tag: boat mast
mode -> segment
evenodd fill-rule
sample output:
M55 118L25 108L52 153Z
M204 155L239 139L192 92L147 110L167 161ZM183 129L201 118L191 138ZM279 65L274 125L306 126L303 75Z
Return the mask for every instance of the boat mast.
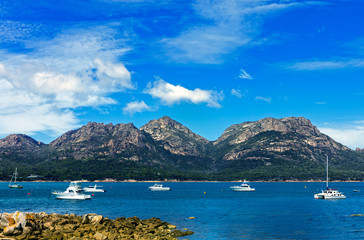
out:
M326 189L329 189L329 157L330 156L326 155Z
M14 183L16 183L17 175L17 168L15 168L14 179L15 177Z

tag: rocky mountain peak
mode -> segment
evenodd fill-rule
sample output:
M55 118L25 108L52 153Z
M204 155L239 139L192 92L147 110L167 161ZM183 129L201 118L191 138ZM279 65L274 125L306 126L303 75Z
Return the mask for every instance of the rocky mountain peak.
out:
M294 132L306 136L316 136L321 134L317 127L313 126L310 120L303 117L290 117L279 119L268 117L266 118L252 122L245 122L240 124L236 124L226 129L222 135L214 143L215 145L227 140L229 138L233 138L231 144L236 144L244 142L258 134L262 132L275 131L283 133Z
M178 122L174 120L167 116L154 120L149 121L146 125L142 126L140 129L147 133L155 140L160 142L164 148L173 153L176 154L195 156L199 156L203 153L200 151L204 149L204 145L208 143L208 140L194 133L189 129Z
M91 158L96 156L101 157L107 157L119 155L125 156L134 151L137 152L138 150L143 148L146 152L151 150L154 151L154 147L149 143L145 133L141 131L131 123L114 125L111 123L107 124L90 122L89 123L76 130L70 131L50 143L50 145L59 151L63 152L66 154L70 154L77 159L82 159ZM136 160L140 159L135 156L129 156Z
M30 137L24 134L12 134L2 139L0 139L0 148L15 147L38 148L43 145L44 145L44 143L37 141Z
M132 123L124 124L118 124L114 126L112 123L106 124L102 123L90 122L89 123L76 130L69 131L60 137L50 143L52 146L56 146L63 145L66 143L80 143L85 142L96 143L103 142L106 138L110 138L113 136L125 137L131 134L140 134L140 132Z
M311 121L303 117L289 117L281 119L266 118L253 122L246 122L239 124L233 125L225 130L223 134L213 144L216 146L229 146L233 149L223 157L229 160L242 158L256 149L265 149L265 151L273 152L299 152L303 149L307 149L307 155L310 155L312 159L315 159L313 152L309 149L314 148L321 149L317 152L324 151L332 153L343 150L348 150L348 148L336 142L326 135L321 133L311 122ZM253 149L249 149L242 147L246 143L255 137L255 145ZM266 132L265 137L257 138L256 136L264 134Z

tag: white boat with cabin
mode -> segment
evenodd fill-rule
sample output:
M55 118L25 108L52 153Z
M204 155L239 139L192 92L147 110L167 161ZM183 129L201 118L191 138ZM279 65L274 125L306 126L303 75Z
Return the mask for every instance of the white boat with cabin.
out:
M342 193L337 190L339 189L333 189L328 187L328 180L329 182L328 173L328 157L327 155L326 173L326 190L322 190L322 192L320 193L314 194L314 198L317 199L329 199L327 200L334 199L344 199L347 197Z
M244 180L242 184L239 186L233 186L229 188L232 189L234 191L255 191L255 188L251 188L248 181Z
M96 184L93 186L91 186L83 188L83 191L86 192L107 192L105 191L106 190L99 188L103 186L97 186Z
M76 200L87 200L91 199L91 195L87 195L83 193L82 192L82 185L80 182L76 181L72 181L69 186L64 192L60 191L56 191L52 192L56 197L57 199Z
M169 191L172 189L169 187L163 187L163 185L161 184L154 184L154 185L149 187L149 190L154 191Z

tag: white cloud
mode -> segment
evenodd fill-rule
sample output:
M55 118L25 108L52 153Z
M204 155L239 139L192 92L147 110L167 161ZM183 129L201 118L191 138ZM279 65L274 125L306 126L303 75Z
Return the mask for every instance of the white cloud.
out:
M77 119L75 114L68 110L61 110L45 98L25 90L17 89L8 81L4 79L0 79L0 92L1 96L0 113L0 134L20 133L29 134L33 134L39 131L50 130L55 135L61 134L77 125Z
M257 102L259 100L264 101L268 103L271 103L271 97L266 97L256 96L255 99Z
M151 111L152 109L151 107L147 105L144 101L133 101L133 102L126 103L128 104L123 108L123 113L126 114L133 115L133 114L142 112L147 111Z
M319 127L320 131L334 139L336 141L340 143L353 149L358 148L356 147L364 148L364 126L363 122L353 122L353 123L349 125L332 128L330 127Z
M328 103L326 102L315 102L315 104L320 105L326 105Z
M192 62L213 64L219 63L223 61L222 57L232 52L240 47L247 47L251 45L255 45L261 41L259 38L262 31L263 19L264 18L280 11L294 7L303 6L308 6L304 3L291 3L283 1L276 3L264 0L247 0L243 1L235 0L199 0L193 5L196 15L196 19L193 26L189 26L177 36L173 38L166 38L161 41L165 48L167 55L173 60L181 62Z
M232 89L231 92L232 95L238 97L238 98L242 98L243 97L243 93L242 95L241 90L238 90Z
M198 88L194 89L195 90L190 90L179 85L174 85L167 82L161 79L157 79L152 85L150 82L144 92L149 94L153 97L161 100L162 104L169 105L177 104L181 102L190 102L196 104L206 103L208 107L213 107L218 108L222 106L218 102L223 99L222 94L215 91L209 90L202 90Z
M253 79L251 75L247 73L244 69L240 69L240 73L239 78L244 79L252 80Z
M319 70L330 70L334 69L351 68L360 68L364 67L364 59L352 59L350 60L338 60L318 61L310 61L298 62L288 65L289 70L290 69L297 70L306 70L310 71Z
M16 132L27 133L48 132L53 136L78 126L78 118L74 111L81 107L98 107L117 103L118 102L109 96L111 93L122 92L128 89L135 89L135 85L131 80L131 74L117 58L129 49L123 47L123 40L116 40L112 37L116 33L109 27L97 27L86 30L79 29L65 32L60 34L51 40L43 41L26 41L25 46L31 50L29 54L19 54L2 51L0 55L0 94L1 98L0 111L0 134L8 134Z
M64 133L69 130L79 126L77 117L73 112L69 111L57 111L52 104L45 104L36 106L28 109L24 109L21 111L17 111L11 114L0 114L0 134L4 134L19 133L25 134L32 135L38 132L50 131L52 135L56 136Z
M134 87L133 83L131 81L131 75L130 73L123 64L120 64L109 62L104 63L104 62L97 58L95 61L97 68L97 75L99 79L108 79L103 84L107 86L109 86L115 89L133 89Z

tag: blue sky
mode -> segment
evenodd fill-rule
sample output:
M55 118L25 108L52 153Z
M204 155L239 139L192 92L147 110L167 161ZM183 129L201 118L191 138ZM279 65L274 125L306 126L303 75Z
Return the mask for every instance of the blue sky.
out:
M151 120L167 115L180 122L196 133L210 140L216 140L226 128L233 124L270 117L280 118L292 116L302 116L307 118L323 132L351 148L364 147L364 80L364 27L363 2L338 0L322 1L217 0L185 1L100 0L78 1L68 0L8 1L0 1L0 138L15 133L23 133L47 143L69 130L75 129L91 121L115 124L133 122L138 128Z

